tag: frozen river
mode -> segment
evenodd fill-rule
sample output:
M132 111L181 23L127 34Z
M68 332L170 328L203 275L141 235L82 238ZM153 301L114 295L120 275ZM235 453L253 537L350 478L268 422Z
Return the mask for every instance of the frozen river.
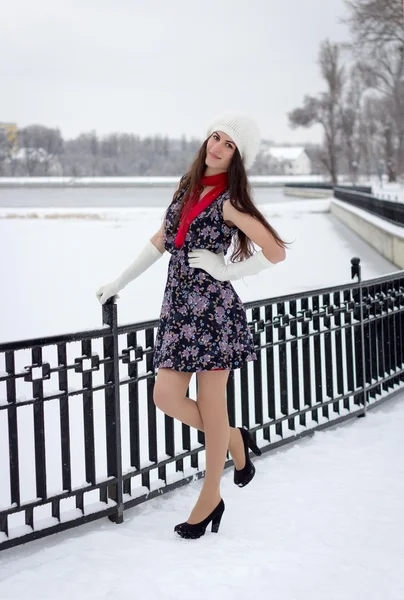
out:
M10 188L0 189L0 207L7 208L79 208L93 207L111 208L134 207L138 208L145 207L167 207L175 190L175 186L164 187L96 188L18 188L14 189ZM254 198L257 204L264 204L282 202L285 198L282 187L275 188L257 188L253 190Z

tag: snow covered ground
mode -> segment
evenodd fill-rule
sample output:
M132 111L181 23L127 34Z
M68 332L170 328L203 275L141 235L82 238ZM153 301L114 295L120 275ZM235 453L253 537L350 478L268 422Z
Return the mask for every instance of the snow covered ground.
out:
M368 413L367 418L354 421L266 455L256 461L258 475L244 491L233 486L231 470L224 474L222 492L227 507L218 536L209 533L201 540L190 542L174 538L173 525L187 518L202 485L199 481L126 512L124 525L116 526L106 519L0 553L0 600L69 598L92 599L138 598L154 600L243 599L247 596L268 595L278 600L404 600L404 518L402 508L404 489L404 456L402 437L404 422L404 395ZM163 209L22 209L0 210L0 280L3 284L0 299L0 342L101 326L101 308L95 297L95 289L124 269L160 225ZM395 267L327 212L329 200L286 201L260 206L279 233L292 243L286 262L257 276L233 284L244 301L281 295L350 281L350 257L361 256L364 279L395 271ZM119 307L120 324L159 317L169 255L165 256L120 294Z
M164 212L163 208L106 209L85 208L69 209L12 209L0 208L0 281L4 282L0 296L0 342L10 341L100 327L101 323L101 307L94 295L100 285L113 279L131 263L150 237L159 229ZM363 278L369 278L398 270L328 212L329 200L286 200L281 203L270 203L259 207L284 239L292 242L285 262L260 274L232 283L244 302L349 282L352 256L361 257ZM159 261L121 292L118 308L119 323L131 323L159 317L166 278L169 256L166 252Z
M202 539L190 541L176 538L173 533L173 525L187 518L202 486L199 481L125 512L125 522L118 526L106 519L5 551L0 556L0 599L5 600L69 600L74 597L84 600L131 598L146 600L244 600L248 598L272 598L278 600L402 600L404 596L404 453L402 439L404 424L404 392L396 398L369 412L366 418L354 420L263 456L256 461L257 475L248 487L239 490L232 482L232 470L226 471L222 480L222 495L227 506L218 535L208 532Z

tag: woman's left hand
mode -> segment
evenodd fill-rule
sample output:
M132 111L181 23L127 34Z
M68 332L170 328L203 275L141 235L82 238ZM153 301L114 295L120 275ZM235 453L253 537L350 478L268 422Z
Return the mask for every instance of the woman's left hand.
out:
M227 267L225 261L223 252L219 253L218 254L205 249L197 249L189 252L188 257L189 265L194 268L199 268L204 270L217 280L224 281L226 280L226 271Z

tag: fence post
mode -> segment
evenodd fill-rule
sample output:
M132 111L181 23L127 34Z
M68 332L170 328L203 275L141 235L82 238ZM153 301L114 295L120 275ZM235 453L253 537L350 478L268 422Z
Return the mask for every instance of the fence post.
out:
M107 462L108 476L114 476L118 482L108 486L108 497L116 502L116 512L109 516L110 520L118 524L123 523L123 492L122 469L120 393L118 335L117 308L115 297L111 297L103 306L102 314L103 324L110 327L111 335L104 337L104 384L113 383L105 391L106 438Z
M366 381L366 371L365 348L364 320L363 311L363 296L361 272L360 258L354 256L351 260L351 276L352 280L356 275L358 277L360 312L361 347L362 374L363 390L363 399L364 409L362 414L358 415L358 417L365 417L367 412L367 408L366 404L367 400Z

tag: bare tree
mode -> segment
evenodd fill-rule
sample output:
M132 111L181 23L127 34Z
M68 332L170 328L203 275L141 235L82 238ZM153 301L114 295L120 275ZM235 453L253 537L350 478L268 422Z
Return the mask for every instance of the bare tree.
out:
M350 13L349 17L341 20L349 25L356 42L360 46L366 46L373 49L377 46L382 47L386 44L392 42L404 44L404 32L403 9L402 0L345 0L345 3Z
M334 185L338 180L338 156L341 150L340 137L340 110L344 80L344 70L340 63L339 47L326 39L320 46L319 61L320 69L327 86L327 90L316 97L306 95L303 102L303 107L295 109L288 114L289 120L292 127L310 127L314 124L318 123L322 125L324 132L324 138L323 149L319 156L326 168Z
M404 46L400 47L395 44L391 44L383 48L381 47L376 47L372 55L369 55L363 64L363 68L367 73L367 78L370 85L379 98L386 100L384 108L389 110L389 115L392 127L391 138L391 144L392 156L388 159L392 161L389 169L391 180L395 180L398 174L404 173Z
M341 144L343 148L349 174L352 181L356 183L358 176L360 164L362 156L368 153L364 147L363 130L363 103L364 95L368 88L368 84L360 63L354 63L350 69L346 81L344 92L341 96L341 100L339 105L341 136Z
M380 97L386 99L385 107L390 111L390 121L385 128L385 146L386 168L389 174L389 180L394 181L399 174L404 173L404 27L403 8L401 0L346 0L346 4L350 11L350 17L344 21L349 24L354 37L354 50L369 84Z
M378 121L377 99L367 96L364 100L361 112L360 135L359 142L361 147L361 151L363 159L364 171L367 177L370 178L372 174L377 173L380 177L382 173L382 166L384 162L382 158L381 131L381 127Z
M391 109L388 98L370 96L365 99L363 108L362 131L361 135L365 154L371 164L371 172L377 172L380 178L385 171L390 181L393 181L395 177L395 155L393 143L393 137L394 123L391 117Z

